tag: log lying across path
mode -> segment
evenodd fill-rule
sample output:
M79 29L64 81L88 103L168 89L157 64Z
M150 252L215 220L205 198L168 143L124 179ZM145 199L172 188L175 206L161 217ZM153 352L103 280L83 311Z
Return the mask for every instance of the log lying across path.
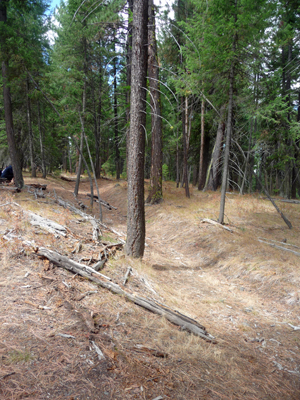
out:
M117 210L117 208L113 206L104 200L102 199L100 199L100 203L108 209L110 210L113 209ZM98 196L97 195L93 195L93 199L98 202L99 200ZM91 197L91 194L89 193L86 195L89 197Z
M108 281L109 278L105 277L101 274L90 267L78 263L68 258L46 248L41 247L35 250L37 255L40 256L45 257L56 265L87 278L100 286L109 290L113 293L124 296L128 300L152 312L165 317L168 320L174 324L180 326L182 330L186 330L212 343L216 343L214 337L207 333L206 328L194 320L156 301L134 295L125 291L117 284ZM106 281L99 279L104 277Z

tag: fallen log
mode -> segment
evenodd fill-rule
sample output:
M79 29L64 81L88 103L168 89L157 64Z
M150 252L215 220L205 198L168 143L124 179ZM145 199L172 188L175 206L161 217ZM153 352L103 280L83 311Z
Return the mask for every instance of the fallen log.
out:
M21 189L17 187L13 186L0 185L0 190L3 190L12 191L16 193L22 192L21 191Z
M57 197L56 198L56 202L61 206L68 209L73 212L81 216L92 224L93 230L93 240L98 243L99 237L99 236L103 236L97 222L96 221L93 217L89 215L78 209L71 204Z
M270 239L267 239L262 237L258 237L258 239L259 239L266 242L271 242L276 244L277 243L279 245L287 246L296 248L300 250L300 247L289 243L287 243L284 241L278 241Z
M232 233L234 231L224 225L221 224L216 221L209 219L206 218L202 220L201 223L209 223L213 225L217 226L228 231Z
M37 214L34 213L29 211L25 211L18 203L14 202L10 203L22 209L23 213L29 216L31 225L35 226L39 226L39 227L48 231L48 232L66 237L67 235L67 231L66 227L51 220L42 217Z
M286 248L282 246L277 245L273 243L270 243L266 241L259 239L257 240L262 243L267 244L272 247L282 250L293 253L294 254L298 256L300 256L300 252L295 251L288 248Z
M123 296L128 300L154 313L162 316L174 324L181 327L182 330L186 330L198 336L211 343L216 343L216 339L207 332L205 327L194 320L184 315L177 311L171 309L163 304L151 299L144 298L125 291L118 285L114 283L101 280L102 274L87 266L79 264L56 252L46 248L41 247L34 250L38 256L47 258L56 265L60 267L87 278L100 286L109 290L113 293Z
M102 199L100 199L100 203L110 210L113 209L117 210L117 208L109 204L109 203ZM94 202L95 201L99 201L98 195L93 195ZM89 193L85 194L89 197L91 197L91 194Z
M30 224L34 226L37 226L48 231L48 232L66 237L67 235L67 228L51 220L42 217L36 214L29 212L24 212L29 215L30 219Z

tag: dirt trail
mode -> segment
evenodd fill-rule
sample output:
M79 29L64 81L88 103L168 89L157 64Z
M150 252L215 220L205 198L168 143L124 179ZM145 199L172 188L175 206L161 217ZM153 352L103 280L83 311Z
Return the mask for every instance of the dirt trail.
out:
M13 201L21 205L21 210L10 204L11 198L0 193L1 244L0 257L1 264L0 399L156 399L300 399L299 360L300 330L293 330L289 324L299 326L299 258L291 253L279 251L256 240L261 236L269 240L282 240L299 247L300 212L293 204L283 206L296 227L291 231L287 230L267 202L251 197L228 196L226 208L234 234L202 222L201 218L215 218L218 209L219 193L195 193L190 200L185 199L183 191L175 189L171 183L164 185L165 202L159 206L146 206L146 249L143 261L125 258L122 251L117 251L102 272L121 285L128 266L132 267L134 272L125 288L141 295L151 297L199 321L219 341L214 346L170 324L160 317L152 314L82 279L52 265L46 260L41 260L24 244L24 240L34 240L37 246L47 246L79 261L96 259L101 248L93 243L91 224L54 203L54 194L76 204L73 194L74 183L51 178L39 181L47 184L46 198L36 200L33 195L24 192L14 195ZM100 180L101 196L118 209L109 211L103 208L104 223L122 233L126 233L126 182ZM67 226L71 233L65 238L55 236L30 225L22 212L22 207ZM82 183L78 199L88 207L89 183ZM115 242L118 238L109 231L103 231L103 242ZM104 360L98 359L93 343L104 353ZM168 356L161 359L153 349ZM75 250L80 242L82 249L78 254Z

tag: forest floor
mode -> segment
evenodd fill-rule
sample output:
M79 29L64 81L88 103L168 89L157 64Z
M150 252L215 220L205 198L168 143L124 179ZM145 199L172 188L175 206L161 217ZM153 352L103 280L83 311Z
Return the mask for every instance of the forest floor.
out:
M25 176L25 183L46 183L45 198L37 198L25 189L15 195L1 189L0 194L0 399L10 400L23 399L87 400L122 399L160 400L233 399L300 399L300 328L294 329L300 325L300 255L270 246L267 242L300 253L300 204L276 203L294 225L289 229L268 200L259 195L240 195L229 193L226 200L226 225L232 232L202 221L205 218L218 219L220 192L199 192L193 189L190 200L185 198L184 189L176 189L174 182L164 182L164 203L146 207L146 251L142 261L125 257L123 250L116 251L101 271L126 290L158 301L198 321L218 342L213 344L187 332L117 295L38 257L27 243L49 248L82 263L94 262L105 244L119 242L119 237L103 229L102 245L92 241L92 225L80 216L55 203L55 195L78 206L73 194L74 184L55 177L33 179ZM126 237L127 182L101 179L99 183L102 198L117 208L110 211L103 207L103 222ZM29 211L68 227L67 237L55 235L30 224ZM79 200L89 208L89 182L80 184ZM133 270L127 284L123 287L124 275L130 265ZM105 358L99 361L93 343L101 349ZM98 212L95 202L93 213Z

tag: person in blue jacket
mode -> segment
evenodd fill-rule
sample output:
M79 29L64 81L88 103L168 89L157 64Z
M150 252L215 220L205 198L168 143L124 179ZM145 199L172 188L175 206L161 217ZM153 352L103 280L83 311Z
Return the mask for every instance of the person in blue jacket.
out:
M1 174L1 178L6 178L9 183L13 178L14 176L13 172L12 165L10 165L4 169Z

